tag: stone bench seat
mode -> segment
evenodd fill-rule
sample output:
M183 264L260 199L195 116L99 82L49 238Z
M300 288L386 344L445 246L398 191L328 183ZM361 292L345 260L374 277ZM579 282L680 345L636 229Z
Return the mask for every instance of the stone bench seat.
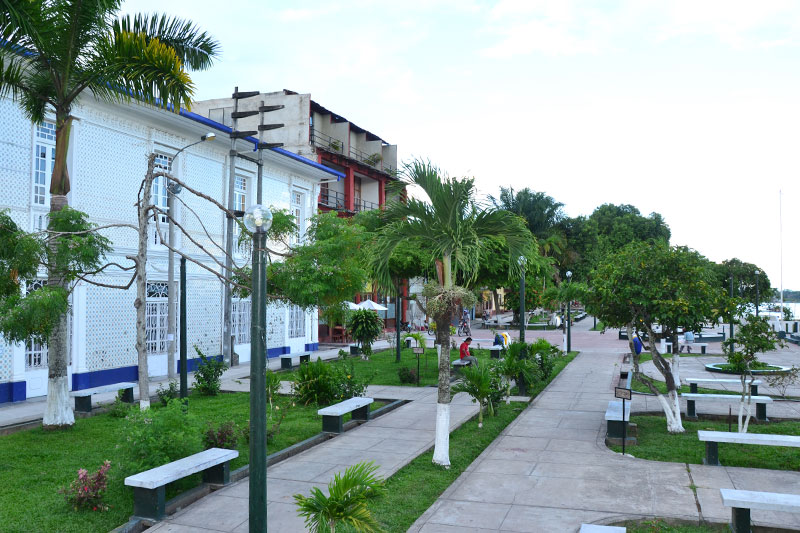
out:
M726 379L704 378L688 378L684 380L690 385L690 393L697 393L697 384L707 383L741 384L740 379ZM761 380L753 380L751 383L748 379L747 383L750 384L751 395L755 396L758 395L758 385L762 384Z
M582 524L579 533L626 533L627 530L626 527L612 526L599 525L593 524Z
M137 383L133 382L124 382L120 383L112 384L70 392L70 396L75 397L75 410L79 412L91 412L92 408L91 397L92 395L101 393L123 391L122 401L129 403L134 403L133 390Z
M730 443L773 446L796 447L800 447L800 436L763 434L711 431L700 430L698 433L698 439L706 444L706 456L704 460L704 464L715 466L720 466L718 451L718 443Z
M623 420L622 405L622 400L610 400L605 414L605 418L607 425L607 438L617 440L621 443L624 434L626 437L626 442L635 442L631 436L627 435L626 425L630 420L630 414L632 401L625 401L625 411Z
M679 345L681 347L685 347L689 348L694 347L700 347L701 351L701 354L706 354L708 345L708 343L697 342L689 343L684 342L680 342ZM672 353L672 342L666 342L665 344L667 353Z
M348 413L352 413L352 420L368 421L370 414L370 405L374 402L374 398L359 397L355 397L324 408L317 411L323 418L323 432L332 433L343 433L343 416Z
M775 493L729 489L720 489L723 505L732 508L730 528L733 533L751 533L750 509L784 512L800 512L800 496L792 494Z
M494 345L488 348L488 349L490 353L490 358L495 359L500 359L501 354L503 349L503 347L498 345Z
M165 515L165 486L170 483L199 472L203 472L203 481L207 483L220 484L227 484L230 480L229 462L239 456L239 451L219 448L212 448L158 467L125 478L124 485L134 487L134 515L154 520L160 520Z
M453 361L452 360L451 366L455 368L463 367L471 365L471 361L466 361L462 359L457 359Z
M291 370L293 367L293 357L299 356L299 361L298 365L304 362L310 362L310 352L302 352L298 354L284 354L280 356L281 366L281 370Z
M698 401L720 401L720 400L739 403L741 399L741 395L683 393L681 396L687 400L686 418L697 419L695 404ZM756 404L756 418L760 421L768 421L766 413L766 404L773 402L772 398L768 396L751 396L751 402Z

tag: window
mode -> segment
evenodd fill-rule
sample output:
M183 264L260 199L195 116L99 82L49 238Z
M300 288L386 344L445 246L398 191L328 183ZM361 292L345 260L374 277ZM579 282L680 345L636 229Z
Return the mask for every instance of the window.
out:
M247 206L246 201L246 186L247 182L245 177L236 175L235 179L234 190L234 210L241 211L245 211Z
M294 190L291 194L291 212L294 217L294 221L298 228L297 233L292 238L291 242L294 244L302 241L305 231L306 222L305 219L305 205L304 207L305 194Z
M305 313L303 309L297 306L291 306L289 312L289 330L288 334L289 338L298 338L305 337Z
M168 284L165 282L148 282L146 288L146 311L145 315L146 331L146 336L145 341L148 354L158 354L166 352L168 345L167 341L168 319Z
M232 126L232 119L230 115L233 111L233 107L225 107L223 108L217 108L209 109L209 117L210 119L228 126Z
M55 160L55 124L51 122L45 122L36 126L36 135L34 157L33 194L33 204L37 206L47 206L49 202L49 187Z
M152 185L151 200L152 204L166 211L168 205L167 188L167 178L164 176L159 176L153 179ZM154 224L150 243L157 245L161 244L158 231L159 229L165 238L167 235L167 229L168 219L166 215L161 214L158 221L159 225L158 230ZM171 171L172 158L168 156L160 154L156 154L154 171Z
M251 322L251 300L249 299L234 299L232 303L232 332L235 344L245 344L249 343L251 338L250 334Z
M26 370L42 369L47 368L47 361L48 351L46 343L33 339L29 339L25 345L25 362ZM26 282L26 295L41 288L45 285L45 280L38 279Z

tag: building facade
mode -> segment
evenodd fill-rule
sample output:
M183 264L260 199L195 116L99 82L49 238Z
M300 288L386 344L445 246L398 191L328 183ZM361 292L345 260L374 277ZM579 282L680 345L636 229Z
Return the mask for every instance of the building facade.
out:
M68 161L72 189L68 196L70 206L87 213L96 225L137 224L136 197L147 169L147 156L156 153L156 164L193 188L226 205L230 165L228 128L208 118L184 111L178 114L134 104L124 105L98 102L87 95L75 109ZM122 381L136 381L138 360L135 345L135 285L126 290L101 287L81 281L72 292L69 313L69 374L71 391ZM215 205L185 190L177 196L175 216L187 234L177 231L175 246L198 264L187 261L188 340L191 370L198 360L193 346L208 356L222 353L224 285L211 271L220 272L224 257L220 252L215 261L202 250L224 250L225 216ZM55 149L55 127L53 119L38 125L29 122L14 101L0 97L0 210L7 210L19 227L32 232L46 228L49 208L49 185ZM316 208L322 182L340 179L345 175L292 152L277 149L264 151L263 203L278 208L293 209L306 225ZM160 239L168 233L165 219L159 222L160 236L154 222L148 229L147 288L146 312L148 364L150 376L166 376L168 343L178 341L168 337L168 251ZM0 403L46 395L47 389L47 346L36 342L12 344L0 339ZM286 305L267 306L267 353L268 357L318 349L317 313ZM250 298L234 298L232 332L240 362L250 361ZM234 199L237 209L245 209L256 202L256 164L236 157ZM107 261L131 266L126 256L136 255L138 233L130 228L116 227L101 231L114 245ZM92 280L114 285L128 283L130 273L111 267ZM162 176L153 183L153 203L167 208L166 182ZM174 158L176 153L208 132L216 132L216 140L195 145ZM250 262L249 248L235 246L235 264L242 265ZM23 291L37 290L47 277L43 270L37 279L23 281ZM253 153L255 139L238 140L237 151Z

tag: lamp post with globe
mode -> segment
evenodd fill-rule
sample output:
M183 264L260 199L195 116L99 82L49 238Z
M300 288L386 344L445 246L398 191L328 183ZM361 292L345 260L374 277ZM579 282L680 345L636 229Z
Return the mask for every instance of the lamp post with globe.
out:
M568 299L567 304L567 353L571 352L571 300ZM566 275L569 284L571 284L572 272L567 270Z
M760 275L760 272L757 268L755 271L756 281L756 293L755 310L755 314L757 318L759 315L760 293L759 288Z
M250 424L249 517L249 529L251 533L267 531L267 487L266 386L266 260L265 256L267 233L272 223L272 215L269 209L261 205L253 205L245 211L244 224L253 235L251 340Z
M525 333L526 329L525 318L525 270L527 259L523 256L518 257L518 263L521 269L520 288L520 311L519 315L520 325L520 332L519 339L521 342L525 342Z

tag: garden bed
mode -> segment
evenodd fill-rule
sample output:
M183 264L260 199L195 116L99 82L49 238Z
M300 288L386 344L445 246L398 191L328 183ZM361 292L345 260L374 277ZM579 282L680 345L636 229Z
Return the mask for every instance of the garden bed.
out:
M767 375L778 374L790 371L792 368L778 365L771 365L766 363L756 362L751 369L751 373L754 375ZM727 363L712 363L704 366L710 372L729 374L740 375L742 373L738 371L735 366Z

